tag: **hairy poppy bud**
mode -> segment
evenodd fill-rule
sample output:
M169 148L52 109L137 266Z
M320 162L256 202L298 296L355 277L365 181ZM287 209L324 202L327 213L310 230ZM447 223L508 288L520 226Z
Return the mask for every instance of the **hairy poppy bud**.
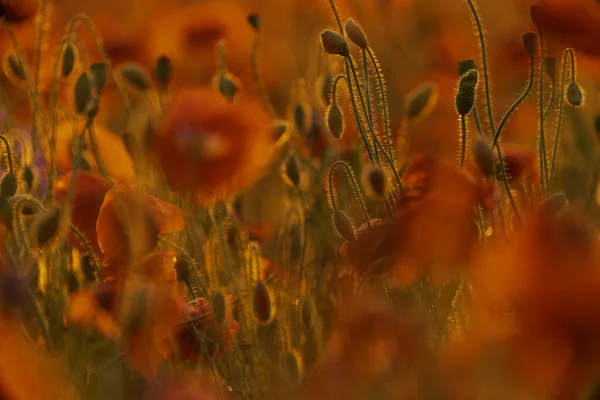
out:
M338 234L344 239L349 242L353 242L356 241L356 237L354 227L347 214L340 210L335 210L333 217L334 226Z
M478 80L478 74L477 70L470 70L461 77L459 83L456 98L456 109L459 115L466 116L473 108L475 101L475 97Z
M353 43L362 49L368 49L369 46L367 38L362 28L357 22L352 19L348 19L345 25L344 29L347 36Z
M335 55L340 55L344 57L349 57L350 53L348 45L344 37L337 33L331 30L324 30L321 34L321 41L324 49L327 53Z
M337 103L333 103L327 110L327 127L335 139L340 139L343 133L344 127L344 120L343 113L341 109Z

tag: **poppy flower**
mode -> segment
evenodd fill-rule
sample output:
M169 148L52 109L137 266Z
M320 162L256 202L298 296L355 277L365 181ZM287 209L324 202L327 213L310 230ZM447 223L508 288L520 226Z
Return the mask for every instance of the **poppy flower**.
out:
M3 315L0 319L0 351L3 355L0 359L0 394L1 398L18 400L33 399L47 400L54 399L79 399L73 386L69 384L66 369L47 356L39 345L35 345L23 331L21 322Z
M248 100L233 104L228 104L225 99L216 92L206 89L185 89L175 95L156 131L149 140L149 150L156 158L169 183L174 189L193 192L200 203L209 203L217 197L234 195L252 185L263 174L271 159L273 140L268 117L261 104L253 100Z
M106 194L109 191L110 185L103 177L95 173L82 170L76 172L71 215L71 222L84 236L94 252L96 257L101 257L102 253L98 243L96 229L96 222ZM69 173L60 177L55 183L53 189L53 196L55 200L61 203L66 203L72 176L72 172ZM87 250L74 233L69 232L69 242L83 251Z
M400 283L407 284L413 282L420 272L420 268L424 267L433 279L447 279L456 267L467 265L479 240L479 230L475 222L475 212L481 193L478 182L470 175L447 162L430 158L417 161L413 167L406 172L407 182L414 182L412 188L400 195L398 216L396 221L397 233L396 252L398 259L394 274Z
M537 160L537 155L533 148L529 146L511 143L501 144L503 158L507 180L511 183L516 183L520 182L524 179L533 179L538 177ZM498 163L496 175L498 180L502 179L501 171ZM540 180L536 179L533 181L537 184Z
M99 212L96 227L98 243L103 255L103 263L102 274L104 278L119 276L127 273L127 269L157 246L158 234L175 232L183 229L184 224L182 212L179 208L140 191L133 187L127 187L123 186L115 192L107 192Z
M108 175L112 178L123 181L133 181L136 175L132 159L122 139L117 134L98 124L94 124L93 133L94 141L97 147L98 154L106 169ZM56 151L55 155L57 165L62 174L71 170L73 159L73 149L76 136L82 132L83 125L75 124L65 121L58 125L56 131ZM89 140L89 134L86 133L84 137L84 147L83 156L85 160L90 166L92 170L98 172L99 168L96 162L93 151L92 144Z
M33 18L37 12L39 0L2 0L0 3L0 18L4 18L7 22L14 23L21 23Z
M105 337L122 340L127 350L127 357L132 367L146 379L151 380L155 378L161 361L171 355L169 338L180 320L177 311L180 300L176 278L174 253L170 251L160 251L149 254L141 261L139 270L124 277L105 281L96 288L74 294L71 298L69 312L69 321L75 324L94 328Z
M179 346L179 351L182 358L190 362L194 362L205 357L213 358L232 345L231 338L235 338L241 327L234 317L233 296L226 296L227 307L224 325L219 324L214 316L212 304L207 300L203 298L199 298L195 303L190 304L187 310L187 318L185 311L185 303L180 303L180 311L177 315L183 315L182 320L188 319L193 320L197 320L179 326L176 335L176 339ZM201 339L197 337L196 330L205 338Z
M217 68L216 58L217 44L220 40L225 40L227 51L227 65L230 72L241 80L244 87L252 87L252 73L250 61L254 35L253 29L247 21L247 16L252 12L234 1L192 3L170 7L158 8L148 24L149 36L149 58L155 60L164 54L170 58L176 71L175 82L199 85L199 84L209 84Z
M532 22L548 39L565 47L573 47L578 51L590 56L600 56L600 46L596 39L600 34L600 6L594 0L541 0L530 8Z
M396 382L403 381L401 388L392 386L386 389L398 390L403 394L397 397L418 398L419 385L417 376L423 367L426 353L426 345L419 324L407 316L389 309L370 304L360 303L348 308L349 312L335 324L331 337L323 353L307 383L307 398L331 398L340 399L352 397L352 393L365 390L370 384L392 384L380 381L382 375L391 374Z

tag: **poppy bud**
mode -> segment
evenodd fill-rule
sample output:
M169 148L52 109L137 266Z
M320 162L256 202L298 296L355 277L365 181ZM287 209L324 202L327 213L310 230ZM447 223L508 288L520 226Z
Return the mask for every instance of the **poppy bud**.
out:
M100 62L90 65L90 71L93 78L95 88L98 93L105 85L107 81L107 64Z
M273 294L264 282L257 282L253 290L252 303L253 307L252 308L255 319L262 324L267 324L273 320L276 310Z
M341 109L337 103L333 103L327 110L327 126L333 137L337 139L340 139L343 133L344 127L344 120L343 113Z
M574 107L578 107L582 105L583 101L583 93L579 84L575 81L571 81L567 87L566 96L567 103Z
M478 74L477 70L471 70L461 76L459 83L455 101L456 101L456 109L459 115L466 116L473 108L475 101L475 97L478 80Z
M347 36L353 43L362 49L368 49L369 47L368 41L365 33L360 25L352 19L348 19L345 25L344 29Z
M525 50L526 50L529 55L533 57L535 55L537 48L537 36L538 35L533 32L528 32L524 34L523 34L522 38Z
M9 171L2 179L0 183L0 197L5 198L9 198L13 197L16 193L17 189L17 179L15 174Z
M301 175L297 159L294 155L290 154L287 159L285 165L285 176L287 179L289 184L293 186L298 187L300 183L300 179Z
M350 53L348 45L344 37L337 33L331 30L324 30L321 34L321 41L324 49L327 53L335 55L340 55L344 57L349 57Z
M145 91L151 89L151 80L148 75L140 66L133 64L128 64L130 65L123 66L120 71L122 76L125 80L129 84L140 91Z
M158 83L161 88L165 89L168 85L172 77L172 64L170 58L165 55L161 55L158 59L155 65L153 73L155 79Z
M474 61L475 60L469 59L468 60L464 60L459 62L458 65L458 76L462 76L467 72L471 70L476 69L476 65Z
M422 84L414 89L406 96L405 105L405 115L410 120L416 120L424 118L433 108L436 104L438 99L438 89L436 84L431 82Z
M55 207L44 215L41 218L38 223L37 228L35 233L38 246L42 247L48 243L51 240L56 237L59 231L61 214L61 208Z
M77 112L80 114L84 114L90 101L92 96L91 89L91 83L88 76L85 72L81 74L76 82L74 90L75 107Z
M366 169L365 176L364 180L368 188L376 195L380 197L385 197L387 190L387 179L385 174L382 168L375 166Z
M338 234L344 239L349 242L356 242L356 237L354 227L347 214L340 210L335 210L333 217L334 226Z
M75 52L71 44L66 44L62 57L62 65L61 72L63 77L65 78L69 77L74 68L75 62Z

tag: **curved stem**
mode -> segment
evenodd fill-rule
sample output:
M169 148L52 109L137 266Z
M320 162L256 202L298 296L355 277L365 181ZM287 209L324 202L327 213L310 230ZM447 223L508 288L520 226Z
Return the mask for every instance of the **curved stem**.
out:
M69 24L68 33L72 33L79 22L81 22L87 27L95 41L96 45L100 52L102 58L107 67L110 71L110 75L114 83L128 115L131 115L131 106L123 88L120 82L116 77L112 63L108 54L102 43L101 39L90 18L84 14L79 14L73 18Z
M103 280L100 269L96 262L96 257L89 243L85 237L73 224L69 223L69 227L73 233L77 236L84 246L88 252L91 258L92 265L96 273L96 277L101 283Z
M333 188L333 177L336 167L341 166L345 169L347 177L350 181L353 189L359 201L367 223L369 230L372 230L372 228L370 220L364 200L360 191L360 188L350 165L344 161L337 160L339 161L334 162L330 168L328 177L329 187L329 191L331 199L331 204L334 211L337 211L338 209L336 201L336 192Z
M540 62L539 92L539 121L540 127L539 140L540 152L539 156L540 160L540 176L542 191L547 194L549 181L548 172L544 126L544 112L543 89L543 84L544 62ZM544 43L542 33L539 33L540 41L541 60L544 60Z
M338 75L334 81L333 85L332 96L332 104L336 104L337 100L337 87L339 80L343 79L346 80L346 84L348 84L348 82L345 75L341 74L339 75Z
M369 157L370 162L374 162L374 158L370 143L366 133L364 127L361 122L359 111L357 106L352 83L347 77L350 76L348 63L347 60L345 64L346 72L346 78L345 78L349 92L356 122L358 127Z
M529 80L527 85L524 91L521 95L511 106L507 111L500 122L497 129L494 134L492 143L492 147L496 146L503 128L506 123L511 115L514 111L528 95L533 87L535 70L535 66L534 57L530 55L530 69Z
M517 218L517 220L520 224L522 222L520 214L510 188L506 174L506 170L503 157L500 146L499 144L496 144L496 148L497 154L499 161L499 165L502 177L502 181L505 187L506 192L514 212ZM502 210L499 211L502 213Z
M340 17L339 12L336 5L334 0L329 0L330 5L334 14L339 30L342 35L344 35L344 32Z
M490 125L492 132L496 132L493 118L492 105L491 99L489 78L487 62L487 55L485 39L483 32L483 28L476 8L473 0L467 0L468 4L470 8L477 28L481 50L482 64L484 79L486 102L488 117Z
M393 151L390 136L390 128L388 104L387 96L386 94L383 73L380 69L379 64L371 48L368 48L367 51L369 55L377 76L381 99L383 111L385 131L386 137L386 142L388 149L390 155L394 154Z
M563 118L564 102L565 104L564 97L567 60L567 56L570 56L571 60L571 75L573 82L575 79L575 63L573 50L569 48L564 50L563 59L563 66L561 78L561 88L560 103L558 120L556 130L553 147L553 152L552 156L551 165L550 180L554 179L556 160L557 153L560 137L560 133L562 125Z

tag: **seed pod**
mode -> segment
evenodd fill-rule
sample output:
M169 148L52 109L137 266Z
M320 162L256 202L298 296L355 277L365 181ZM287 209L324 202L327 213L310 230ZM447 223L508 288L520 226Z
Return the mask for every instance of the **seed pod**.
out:
M579 84L575 81L571 81L567 88L566 95L566 99L567 103L574 107L580 107L583 103L583 93Z
M365 186L369 188L371 192L380 197L384 198L387 192L387 188L388 184L386 175L382 168L377 166L372 166L365 169L364 178Z
M546 57L544 61L544 64L545 70L547 74L550 78L553 84L556 81L558 62L556 57Z
M300 227L297 225L291 225L288 231L289 245L289 260L291 264L298 264L302 256L303 247L301 231Z
M329 130L334 138L339 139L342 137L344 129L344 120L343 113L341 109L337 103L333 103L327 110L327 126Z
M492 150L484 138L479 138L473 142L473 156L476 164L485 177L489 179L493 177L495 172L496 167Z
M361 26L357 22L352 19L348 19L345 25L344 29L347 36L353 43L362 49L368 49L369 47L368 41L365 33Z
M542 202L541 207L544 212L549 216L555 215L564 209L568 203L568 200L564 193L559 192L552 195L548 197Z
M214 293L211 299L213 313L218 324L223 325L226 319L227 306L225 297L222 291L218 291Z
M238 80L234 76L227 72L224 72L219 75L218 82L218 89L222 96L230 102L232 102L236 94L239 90L240 85Z
M459 62L458 65L458 77L462 76L469 71L474 69L478 69L476 67L475 61L471 59L467 59L469 60L464 60Z
M24 67L20 61L12 54L8 54L6 57L6 64L12 76L16 77L19 81L24 81L26 78Z
M94 86L97 92L100 92L105 85L107 81L107 64L100 62L90 65L90 71L94 82Z
M314 322L315 314L316 312L313 303L309 299L305 299L302 303L301 310L301 322L304 327L308 330L312 329Z
M28 190L31 190L34 180L34 174L32 169L31 166L27 165L23 168L22 177L22 178L26 184Z
M155 65L153 73L155 79L159 85L163 89L167 89L168 85L172 78L172 64L170 58L165 55L161 55L158 59Z
M296 157L291 153L287 158L285 165L285 176L289 184L293 186L298 187L300 184L301 175L299 166Z
M523 34L522 38L525 50L526 50L528 54L532 57L535 55L537 48L537 34L533 32L526 32L528 33Z
M182 259L180 259L176 261L174 268L176 272L177 280L180 282L188 282L190 277L190 272L189 265L187 261Z
M134 64L128 64L130 65L123 66L120 71L123 78L132 86L137 89L141 91L145 91L151 89L151 80L147 73L139 66Z
M288 378L294 382L299 383L302 379L304 375L304 369L303 360L301 354L296 350L289 350L282 358L282 367L284 371Z
M415 121L423 118L428 115L437 103L438 97L438 89L436 83L429 82L420 85L408 93L405 100L405 114L408 120Z
M349 242L355 242L356 240L355 232L354 227L352 223L346 213L340 210L335 210L333 217L334 226L338 234L344 239Z
M40 218L36 228L36 237L37 243L40 248L44 246L54 238L57 236L59 229L60 225L61 213L61 208L55 207Z
M248 15L247 20L248 22L256 32L259 32L260 30L260 18L258 14L255 13Z
M61 72L63 77L65 78L69 77L72 72L74 68L75 62L75 52L72 45L68 43L65 47L63 52L62 59L62 65Z
M76 111L80 114L84 114L92 97L91 88L91 83L88 76L84 71L79 77L75 85L74 92L75 105Z
M275 298L264 282L257 282L253 290L252 305L253 303L253 314L258 323L263 324L267 324L272 321L276 313Z
M478 79L478 74L477 70L470 70L461 77L460 79L456 96L456 109L459 115L466 116L473 108L475 101L475 96Z
M7 198L0 197L0 219L5 226L12 226L13 218L13 209Z
M335 55L340 55L344 57L349 57L350 53L348 45L344 37L337 33L331 30L325 30L321 32L321 42L324 49L327 53Z
M306 113L302 104L301 103L297 103L294 109L294 120L296 128L298 132L303 133L305 129L306 125Z
M0 197L5 198L9 198L13 197L16 193L17 189L17 179L15 173L9 172L3 177L0 183Z

